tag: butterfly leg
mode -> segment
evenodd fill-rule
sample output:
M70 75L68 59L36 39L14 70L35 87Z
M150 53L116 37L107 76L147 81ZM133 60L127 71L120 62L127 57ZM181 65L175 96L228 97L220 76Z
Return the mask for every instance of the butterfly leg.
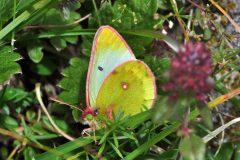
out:
M112 115L113 111L113 107L111 106L110 105L107 109L106 114L110 120L113 120L113 113Z
M91 128L87 128L83 129L83 131L81 133L82 137L84 135L91 136L90 133L91 132L94 130Z
M96 136L95 133L96 129L96 125L93 121L90 125L90 127L88 128L83 129L82 134L81 132L82 135L86 134L87 136L91 136L90 133L93 132L93 136L95 144L97 144Z

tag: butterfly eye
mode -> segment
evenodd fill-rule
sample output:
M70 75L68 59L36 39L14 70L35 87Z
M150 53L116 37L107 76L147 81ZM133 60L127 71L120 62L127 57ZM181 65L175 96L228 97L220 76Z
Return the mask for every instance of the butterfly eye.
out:
M101 71L103 71L103 68L100 66L98 66L98 69Z
M95 115L99 114L98 113L98 109L95 109L94 112Z

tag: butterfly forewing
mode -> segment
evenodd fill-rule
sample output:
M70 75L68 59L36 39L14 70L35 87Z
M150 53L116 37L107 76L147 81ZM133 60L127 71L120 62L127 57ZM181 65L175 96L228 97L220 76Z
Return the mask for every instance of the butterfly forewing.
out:
M97 96L105 78L107 77L112 70L121 64L127 61L131 60L135 60L135 57L131 50L127 44L124 40L118 33L116 30L109 26L103 26L98 29L98 30L94 38L89 67L87 79L87 88L86 86L87 96L87 105L91 107L96 108L96 102Z

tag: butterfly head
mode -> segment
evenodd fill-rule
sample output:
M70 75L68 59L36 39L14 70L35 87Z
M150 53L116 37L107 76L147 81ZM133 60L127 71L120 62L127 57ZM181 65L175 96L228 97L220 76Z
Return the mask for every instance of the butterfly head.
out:
M94 119L94 117L96 117L98 112L97 109L93 109L92 107L87 107L82 113L82 119L85 120L90 121Z

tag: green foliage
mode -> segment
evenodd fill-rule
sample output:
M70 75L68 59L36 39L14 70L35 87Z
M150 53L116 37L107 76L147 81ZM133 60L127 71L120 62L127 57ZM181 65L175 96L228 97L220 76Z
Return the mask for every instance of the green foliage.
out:
M86 78L88 66L88 61L84 59L74 58L70 60L70 66L64 70L62 74L63 74L64 78L59 82L59 85L63 90L59 96L59 99L65 102L75 105L79 105L80 103L84 105L85 103Z
M170 59L168 57L164 58L159 58L151 56L145 56L144 60L148 65L154 73L155 76L156 74L157 83L166 83L168 80L166 76L164 74L169 70L170 66Z
M43 18L42 24L49 26L47 30L50 31L60 32L62 31L62 27L58 28L53 26L66 26L63 28L66 28L73 31L81 29L81 27L79 25L73 26L68 27L66 24L70 24L79 19L80 18L80 14L74 11L70 12L67 19L65 19L59 15L61 15L61 13L59 10L55 9L50 9L47 13ZM50 38L50 43L54 46L57 51L60 51L67 47L67 43L77 44L78 37L76 36L70 36L68 37L54 37Z
M7 46L0 48L0 65L1 63L0 70L1 75L0 80L0 84L1 84L6 81L10 79L12 75L17 73L21 73L21 69L18 63L15 62L21 58L21 57L18 53L14 52L11 47Z
M13 130L17 128L18 127L18 123L17 122L13 117L5 115L1 115L0 117L1 127L6 128L10 130Z
M117 29L125 30L136 29L151 29L159 22L153 18L153 14L157 11L157 0L132 0L126 1L122 0L118 0L113 4L109 3L108 1L104 2L99 10L95 13L93 18L89 19L89 27L94 28L100 25L108 25L112 26ZM141 55L145 52L145 47L150 44L153 39L144 37L136 37L125 35L124 37L125 39L132 49L136 56ZM83 52L85 55L89 55L91 47L90 43L91 43L94 37L84 37Z
M35 45L35 46L30 47L28 50L28 54L30 58L33 62L38 63L42 60L43 56L42 47L43 49L43 47Z
M3 23L7 21L12 16L12 12L13 8L10 6L13 6L14 1L10 0L3 0L1 1L0 2L0 11L1 23ZM2 29L2 26L1 27Z

